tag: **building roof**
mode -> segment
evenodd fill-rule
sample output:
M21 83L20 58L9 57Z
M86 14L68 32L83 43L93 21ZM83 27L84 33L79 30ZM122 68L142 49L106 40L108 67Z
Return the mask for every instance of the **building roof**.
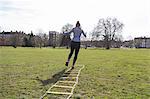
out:
M136 39L150 39L150 37L135 37L137 38L133 38Z
M0 33L1 34L15 34L19 33L24 34L24 32L16 32L18 31L14 32L10 31L12 32L4 32L4 31Z

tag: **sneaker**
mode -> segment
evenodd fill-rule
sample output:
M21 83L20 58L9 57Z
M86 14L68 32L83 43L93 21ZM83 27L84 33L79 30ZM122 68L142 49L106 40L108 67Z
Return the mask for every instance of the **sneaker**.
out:
M74 67L70 68L73 69L74 69Z
M68 63L70 62L66 62L65 65L68 66Z

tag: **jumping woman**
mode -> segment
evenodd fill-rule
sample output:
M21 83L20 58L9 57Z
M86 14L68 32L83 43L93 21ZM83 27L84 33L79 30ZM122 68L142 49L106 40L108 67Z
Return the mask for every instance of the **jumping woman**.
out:
M80 38L82 33L86 38L86 35L83 30L82 30L80 26L80 22L78 21L77 20L76 27L73 28L70 32L66 33L63 34L70 35L72 32L73 34L73 39L71 40L71 44L70 53L66 62L65 65L68 66L70 60L74 51L75 51L75 55L73 61L72 68L73 70L77 59L77 58L80 48Z

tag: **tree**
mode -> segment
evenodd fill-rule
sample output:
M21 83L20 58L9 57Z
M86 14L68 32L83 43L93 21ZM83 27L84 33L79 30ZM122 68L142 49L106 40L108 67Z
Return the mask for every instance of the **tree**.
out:
M48 46L48 35L44 33L42 33L42 32L38 34L38 40L41 40L36 43L39 43L40 47L43 47L41 46L46 47Z
M71 40L70 35L63 35L61 42L61 46L67 46L67 48L68 48L70 40ZM64 33L64 32L67 33L65 32L69 32L73 29L73 25L68 23L69 24L67 24L63 26L61 31Z
M35 47L35 42L34 38L35 36L31 30L31 34L29 34L29 47Z
M24 44L23 47L29 47L29 41L27 37L24 37L23 40Z
M24 45L22 46L27 47L35 47L36 45L35 36L31 30L31 33L23 37L23 38Z
M17 48L18 42L19 41L18 34L16 33L12 36L11 40L12 42L12 46L15 48Z
M36 40L37 46L38 44L40 48L43 47L47 47L49 44L49 35L48 35L45 33L44 33L43 29L39 28L38 31L38 35L36 35Z
M63 26L61 31L64 32L69 32L73 29L73 25L68 23L67 24Z
M103 18L99 20L97 25L94 29L92 33L92 38L98 39L102 39L104 40L106 49L110 49L111 45L111 41L113 41L117 38L118 39L120 35L118 37L118 34L122 32L123 26L124 26L123 23L122 23L115 18L107 18L105 19Z
M48 35L46 34L44 34L42 40L43 38L44 47L48 46Z
M35 39L35 43L36 47L40 47L41 49L42 45L42 38L38 35L36 35L34 41Z

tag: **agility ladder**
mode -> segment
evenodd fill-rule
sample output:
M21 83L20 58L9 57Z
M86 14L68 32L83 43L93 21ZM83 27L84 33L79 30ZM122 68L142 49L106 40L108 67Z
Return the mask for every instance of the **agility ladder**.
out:
M48 89L44 95L39 98L41 99L45 99L46 96L51 94L56 95L67 95L66 99L72 98L71 97L73 94L75 87L78 83L79 76L81 71L84 67L84 65L77 65L72 71L71 68L68 69L57 82ZM67 91L70 90L70 92L58 91L52 89L56 89L59 88L63 90L67 89Z

